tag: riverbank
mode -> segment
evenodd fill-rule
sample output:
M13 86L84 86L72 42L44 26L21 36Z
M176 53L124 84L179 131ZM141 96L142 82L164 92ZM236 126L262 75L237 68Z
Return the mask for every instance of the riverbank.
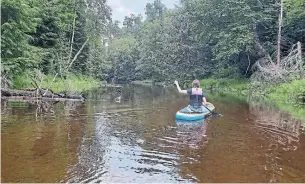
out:
M70 74L64 79L59 78L58 76L51 87L52 91L59 93L62 92L67 92L80 93L80 92L94 88L100 87L102 82L89 76L79 75ZM13 89L33 88L32 82L33 82L26 74L22 74L14 79L13 82ZM43 82L41 84L41 88L48 88L52 81L54 76L49 75L45 75L44 78ZM37 82L38 84L39 86L39 82Z
M230 93L240 94L247 95L249 92L250 80L246 79L238 79L240 80L232 79L203 79L199 81L202 89L203 88L205 90L212 91L216 91Z
M164 83L160 82L154 82L151 80L145 80L141 81L133 81L129 83L137 85L149 86L153 85L162 86L166 86Z
M290 82L274 85L270 85L266 87L255 87L251 86L250 81L244 79L240 80L230 79L204 79L199 81L202 88L208 91L216 91L220 92L246 96L249 95L254 98L258 98L263 99L270 103L275 105L279 109L288 113L292 115L296 118L305 121L305 79L298 80L294 80Z

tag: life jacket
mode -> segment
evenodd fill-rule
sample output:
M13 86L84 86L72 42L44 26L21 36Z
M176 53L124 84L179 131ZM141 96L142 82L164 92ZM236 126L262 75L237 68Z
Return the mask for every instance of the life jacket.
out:
M203 93L202 88L192 88L192 94L190 95L201 95L201 97Z
M191 89L190 100L190 105L194 107L200 107L202 105L203 97L203 92L201 88L193 88Z

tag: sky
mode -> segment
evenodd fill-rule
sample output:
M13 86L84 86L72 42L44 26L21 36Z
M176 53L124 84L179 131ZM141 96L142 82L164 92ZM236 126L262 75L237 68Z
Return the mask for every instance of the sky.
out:
M114 22L114 20L118 20L121 22L121 26L124 20L124 17L131 14L132 13L136 15L141 14L142 14L143 17L145 17L145 7L147 3L151 3L155 0L107 0L107 4L111 7L112 11L112 18ZM178 4L179 0L161 0L161 1L167 8L171 9L175 7L176 6L173 5Z

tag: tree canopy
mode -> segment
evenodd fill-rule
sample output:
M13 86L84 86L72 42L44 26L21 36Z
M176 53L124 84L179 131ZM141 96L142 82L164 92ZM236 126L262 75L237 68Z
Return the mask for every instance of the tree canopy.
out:
M271 55L276 51L278 23L280 8L279 0L262 0L258 1L248 0L183 0L173 9L169 9L159 0L149 3L144 7L145 15L130 15L125 17L121 28L118 20L112 20L112 11L105 0L1 0L1 54L2 60L1 67L2 75L11 79L22 72L38 69L47 74L59 73L65 77L66 67L75 56L77 56L69 72L88 75L104 80L118 82L128 82L136 80L151 80L155 82L166 82L175 79L191 80L195 78L220 77L232 78L250 77L254 71L250 69L254 63L264 56L264 51ZM287 55L291 46L297 42L305 43L305 0L284 0L284 20L281 46L282 56Z

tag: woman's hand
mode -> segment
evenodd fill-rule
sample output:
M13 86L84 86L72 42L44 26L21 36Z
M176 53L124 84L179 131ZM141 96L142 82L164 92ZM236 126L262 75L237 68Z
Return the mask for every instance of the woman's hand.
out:
M173 82L177 85L178 85L178 81L176 80Z

